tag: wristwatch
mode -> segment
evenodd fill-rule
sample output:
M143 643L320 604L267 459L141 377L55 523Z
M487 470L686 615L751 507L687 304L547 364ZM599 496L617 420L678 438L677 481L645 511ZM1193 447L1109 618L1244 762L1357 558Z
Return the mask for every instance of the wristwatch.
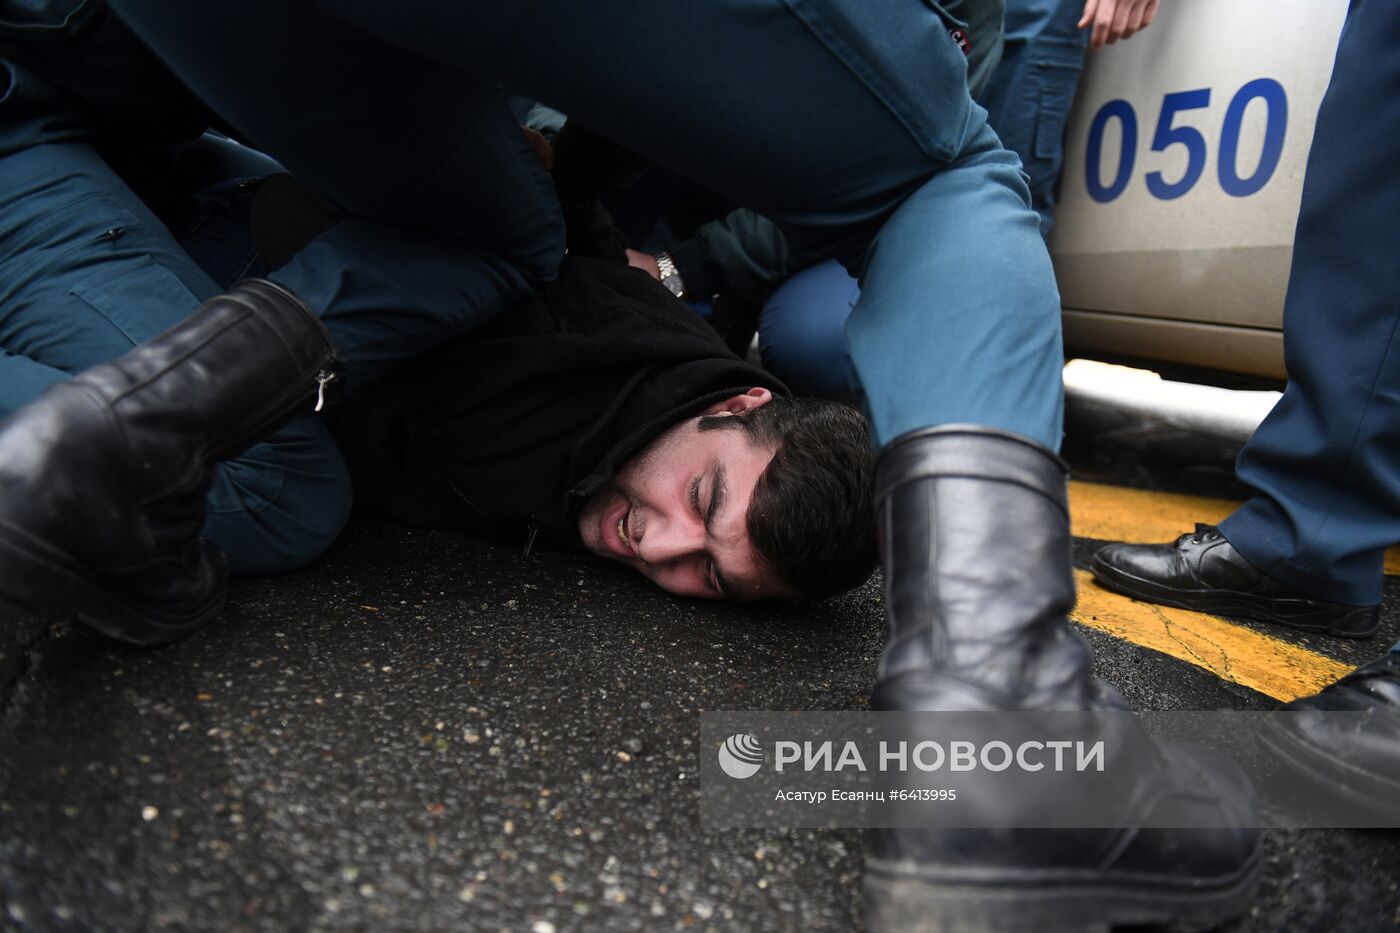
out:
M662 251L656 254L655 258L660 274L660 282L678 298L684 297L684 282L676 265L668 251Z

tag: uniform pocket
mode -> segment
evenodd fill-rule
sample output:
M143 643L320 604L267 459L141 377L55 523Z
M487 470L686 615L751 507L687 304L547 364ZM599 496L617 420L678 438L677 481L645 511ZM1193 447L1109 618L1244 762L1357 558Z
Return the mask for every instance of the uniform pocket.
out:
M174 273L150 257L142 256L116 264L105 264L95 273L72 287L70 293L98 311L135 345L146 341L193 313L200 304L199 300Z
M882 104L903 125L924 153L943 161L951 161L961 147L972 105L966 89L966 56L950 34L951 27L965 28L965 24L948 14L936 0L898 0L894 2L841 2L837 0L784 0L788 8L805 26Z
M1043 40L1034 51L1035 57L1031 65L1034 75L1033 86L1037 89L1035 127L1032 151L1036 158L1058 159L1062 148L1067 118L1082 68L1085 51L1082 43L1072 42L1063 43Z

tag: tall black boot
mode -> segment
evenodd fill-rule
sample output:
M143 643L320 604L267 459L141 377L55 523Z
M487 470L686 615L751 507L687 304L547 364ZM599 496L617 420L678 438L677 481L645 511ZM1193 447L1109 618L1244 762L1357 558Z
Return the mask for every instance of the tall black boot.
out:
M876 493L889 623L888 640L871 706L886 711L1122 710L1117 692L1091 678L1089 650L1066 622L1074 601L1065 465L1053 453L1021 437L976 427L947 427L906 434L883 450L876 465ZM1104 802L1129 817L1120 825L1149 824L1158 807L1186 808L1201 829L1023 829L1034 821L1017 817L1044 812L1054 799L982 800L981 810L1006 817L990 829L889 829L872 831L865 876L867 921L872 930L1105 930L1116 924L1214 924L1245 909L1254 893L1261 857L1252 790L1234 765L1150 741L1126 715L1103 716L1110 747L1157 759L1125 800Z
M332 340L321 321L297 296L270 281L248 280L203 304L192 316L116 360L92 368L50 390L0 423L0 593L40 609L66 611L112 637L138 644L159 644L182 637L219 614L227 591L223 553L198 535L205 519L204 499L218 461L235 455L298 414L312 414L339 379L340 363Z

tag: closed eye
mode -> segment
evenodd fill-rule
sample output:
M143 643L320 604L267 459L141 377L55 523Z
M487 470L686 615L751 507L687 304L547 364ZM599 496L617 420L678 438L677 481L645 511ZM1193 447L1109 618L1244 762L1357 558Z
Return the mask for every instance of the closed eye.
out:
M702 509L700 502L700 488L702 477L696 477L690 485L689 496L692 509L702 519L708 533L718 507L722 500L724 491L722 467L716 471L716 480L712 487L708 509ZM706 587L720 598L727 598L726 589L716 563L711 557L706 557L701 569Z
M715 593L722 598L726 595L724 588L721 584L720 579L715 562L711 559L707 559L705 566L707 586Z

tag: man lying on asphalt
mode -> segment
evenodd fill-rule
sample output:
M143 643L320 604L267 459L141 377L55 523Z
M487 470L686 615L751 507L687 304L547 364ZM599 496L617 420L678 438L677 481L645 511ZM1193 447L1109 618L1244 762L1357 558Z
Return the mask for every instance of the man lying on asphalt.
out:
M853 408L813 399L791 399L777 379L730 354L719 335L661 284L622 263L570 257L557 280L498 318L381 378L352 397L339 413L336 433L355 476L356 499L409 523L505 535L532 545L537 535L624 563L675 594L746 601L773 596L820 598L859 585L875 566L876 550L870 500L871 457L866 422Z
M475 532L524 542L527 553L538 537L628 565L672 593L745 602L771 597L809 600L834 595L864 582L878 561L871 497L872 456L866 422L854 408L821 400L792 398L779 380L734 355L715 331L663 285L628 264L612 244L620 237L591 205L572 198L564 213L574 246L557 279L486 324L359 386L329 420L351 467L356 502L413 525ZM252 202L205 209L228 220L217 251L258 256L253 269L280 267L344 220L336 209L285 174L232 182L233 191ZM210 257L198 232L186 244L210 266L229 266ZM553 158L541 139L546 165Z

